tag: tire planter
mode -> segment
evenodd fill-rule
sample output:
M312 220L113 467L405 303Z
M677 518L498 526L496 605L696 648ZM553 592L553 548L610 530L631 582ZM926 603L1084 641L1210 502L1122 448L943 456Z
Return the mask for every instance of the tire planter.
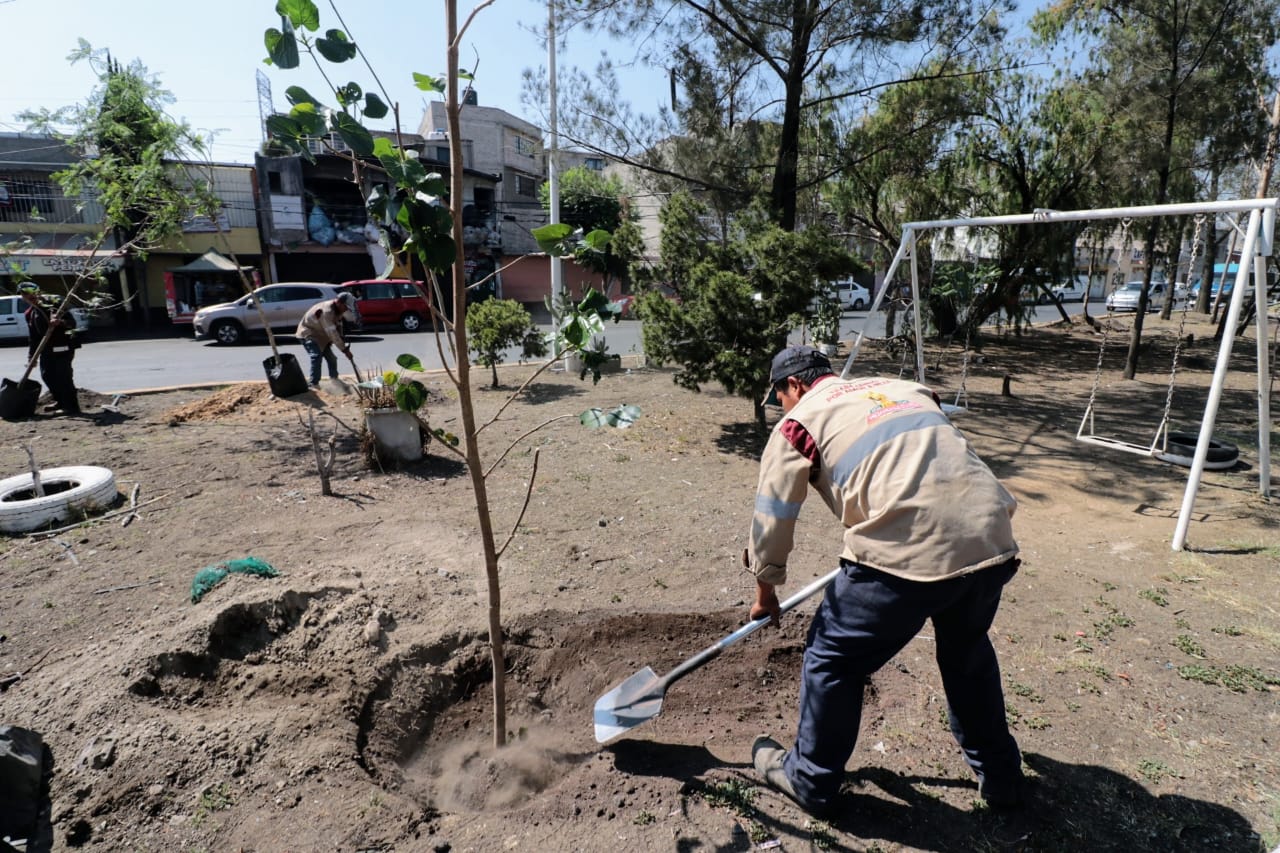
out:
M68 521L111 506L118 497L113 473L109 469L93 466L69 466L41 470L41 483L46 495L34 498L32 477L29 473L0 480L0 533L21 533L35 530L54 522Z
M1156 451L1153 455L1159 460L1184 467L1192 467L1198 442L1198 435L1193 433L1170 431L1167 438L1164 451ZM1205 468L1211 470L1221 470L1234 467L1240 458L1238 448L1233 444L1211 439L1206 457Z

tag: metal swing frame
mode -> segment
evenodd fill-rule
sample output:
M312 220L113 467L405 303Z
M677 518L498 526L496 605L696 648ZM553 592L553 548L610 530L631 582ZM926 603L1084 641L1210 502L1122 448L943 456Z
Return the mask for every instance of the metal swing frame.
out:
M926 375L923 350L919 276L915 248L919 233L945 228L995 226L1186 215L1249 214L1235 282L1231 292L1225 328L1237 329L1250 273L1254 275L1255 293L1266 294L1265 257L1271 255L1279 198L1267 198L1067 211L1042 209L1029 214L957 218L903 223L901 242L867 313L856 334L841 375L847 379L866 336L866 332L904 259L909 260L912 294L912 322L915 333L917 381L924 383ZM1175 551L1183 550L1195 500L1203 473L1221 400L1235 335L1223 335L1215 362L1214 373L1200 426L1196 449L1170 547ZM1257 315L1258 454L1259 494L1270 496L1270 390L1267 312L1259 309Z

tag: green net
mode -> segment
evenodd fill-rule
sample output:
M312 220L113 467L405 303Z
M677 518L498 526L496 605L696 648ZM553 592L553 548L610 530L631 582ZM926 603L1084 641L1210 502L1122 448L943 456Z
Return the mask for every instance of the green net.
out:
M266 562L253 557L231 560L201 569L193 580L191 592L191 603L197 603L211 590L220 583L231 573L237 573L270 578L279 576L279 572Z

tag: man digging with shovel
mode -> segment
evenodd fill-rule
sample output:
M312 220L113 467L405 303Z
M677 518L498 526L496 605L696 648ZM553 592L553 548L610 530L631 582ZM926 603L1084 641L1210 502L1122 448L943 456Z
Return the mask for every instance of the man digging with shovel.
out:
M1021 803L1023 778L1019 749L1007 726L998 662L988 635L1004 587L1020 564L1010 522L1017 503L942 412L933 391L913 382L878 378L843 380L833 374L828 358L812 347L794 346L782 350L772 361L767 405L780 405L784 413L763 451L749 543L742 560L758 582L751 618L781 617L775 586L784 583L798 514L810 488L845 525L838 571L810 625L803 659L799 723L794 747L788 750L764 735L752 747L753 765L768 783L813 814L832 812L859 730L865 681L913 639L926 620L933 620L937 659L948 703L951 730L979 781L979 793L991 806L1010 807Z
M355 302L353 294L344 292L333 299L320 302L308 309L296 329L295 334L310 357L310 371L309 384L311 388L318 388L321 376L321 358L326 362L330 379L338 380L337 358L333 351L335 345L351 361L352 355L349 345L344 341L341 331L343 317L352 311Z

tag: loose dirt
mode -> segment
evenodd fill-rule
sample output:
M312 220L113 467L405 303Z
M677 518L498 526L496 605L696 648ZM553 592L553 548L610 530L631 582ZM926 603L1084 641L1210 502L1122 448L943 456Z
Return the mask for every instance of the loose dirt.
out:
M1011 816L985 809L948 729L929 627L872 680L838 817L817 822L756 780L748 751L757 733L792 740L807 606L671 687L660 716L601 748L592 738L591 707L599 695L647 664L661 674L743 624L753 583L739 568L762 444L748 402L707 387L699 395L674 386L670 370L634 367L592 383L544 372L513 406L498 410L532 368L502 368L503 389L488 390L489 371L474 372L489 464L518 439L487 480L502 557L509 747L493 749L486 593L471 483L459 458L436 440L424 461L398 470L370 470L357 431L362 418L353 397L316 392L274 400L264 383L139 395L118 402L85 391L86 418L0 423L8 476L26 470L26 444L44 466L96 464L113 469L124 501L138 487L138 518L92 520L67 530L0 541L0 678L21 674L0 696L0 721L40 731L53 758L48 834L54 849L178 851L805 850L1270 850L1280 842L1280 602L1278 505L1259 496L1253 340L1238 344L1215 435L1241 447L1236 468L1205 474L1184 552L1169 549L1187 469L1073 441L1091 391L1099 338L1080 325L987 341L963 377L959 348L928 353L931 381L949 401L964 382L969 408L956 422L1021 502L1014 524L1025 558L992 628L1005 679L1007 715L1024 751L1034 807ZM1151 319L1139 380L1121 380L1122 341L1111 339L1096 396L1097 431L1148 443L1164 408L1173 332ZM1216 351L1207 322L1181 352L1173 428L1196 429ZM804 511L787 592L830 570L839 528L816 501ZM201 568L252 555L280 570L278 579L233 574L193 605L190 582ZM576 423L579 411L637 404L643 417L628 431L591 431ZM461 433L455 394L443 376L430 375L432 426ZM321 497L307 413L335 454L332 497ZM875 350L858 359L857 372L899 373L900 356Z

